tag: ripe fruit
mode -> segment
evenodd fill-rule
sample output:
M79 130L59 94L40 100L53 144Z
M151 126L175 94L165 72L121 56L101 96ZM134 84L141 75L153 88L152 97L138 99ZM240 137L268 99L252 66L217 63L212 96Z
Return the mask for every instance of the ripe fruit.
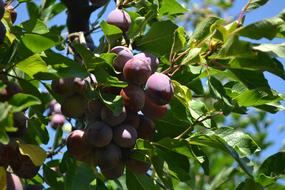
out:
M12 161L11 159L10 165L12 169L15 174L22 178L29 179L33 178L38 172L39 171L39 167L35 166L31 159L26 155L22 155L19 151L16 156Z
M111 49L111 53L116 53L117 55L117 56L114 60L113 64L115 69L120 72L122 72L125 64L127 61L133 58L133 54L129 48L122 46L117 46Z
M84 115L87 105L87 101L83 96L78 94L75 94L64 98L61 106L61 110L64 115L68 117L79 118Z
M168 104L164 105L158 105L151 100L148 96L145 96L145 104L143 110L142 108L143 115L151 119L159 119L166 115L166 114L168 111L170 106Z
M105 123L103 122L98 122L100 121L88 124L87 129L84 135L87 141L94 146L98 147L102 147L107 145L111 142L113 135L112 129Z
M17 128L17 131L13 132L9 132L7 133L10 137L14 137L18 138L23 136L25 133L27 129L27 119L23 112L17 112L13 114L13 119L14 127Z
M70 77L68 78L63 78L55 80L52 81L51 86L52 90L56 93L62 95L68 95L72 94L76 92L81 93L86 89L87 85L86 86L86 81L81 79L82 78L74 77Z
M151 70L153 74L156 71L159 64L159 62L158 58L153 55L149 53L140 53L136 55L133 57L141 59L145 61L149 64L150 64Z
M114 167L105 169L101 169L102 174L103 174L106 179L116 179L123 175L124 169L124 165L122 161L120 162L116 165Z
M124 124L126 124L130 125L136 129L139 127L140 121L139 115L135 112L133 112L129 111L128 113L127 111L127 117L125 121L124 120Z
M17 152L16 151L17 148L16 143L10 141L9 144L5 145L1 143L0 144L0 167L4 167L5 168L9 165L10 161L14 159Z
M98 160L98 164L102 171L103 170L104 170L112 168L118 165L121 161L122 157L122 153L120 148L116 145L112 143L110 143L110 144L102 148L98 148L97 151Z
M113 115L115 114L108 108L104 106L101 111L101 119L108 124L113 127L114 126L121 124L126 118L127 116L125 108L124 107L121 113L117 115Z
M134 146L136 142L137 137L137 133L136 129L129 125L125 124L119 126L115 128L114 127L113 135L113 139L115 143L121 147L125 148L129 148Z
M55 129L58 127L64 126L63 125L65 121L65 117L61 114L53 114L51 117L51 126L54 130Z
M68 152L77 159L80 160L82 160L89 155L92 151L92 146L88 143L84 137L84 131L80 130L75 130L71 132L67 139L66 143Z
M169 77L164 74L160 73L153 73L148 79L146 83L146 95L153 101L157 104L160 105L164 105L170 102L174 92L173 86Z
M146 173L149 169L151 165L149 163L142 161L131 158L130 158L125 161L126 165L127 168L131 171L135 173L142 174L146 174Z
M20 179L17 175L10 173L7 172L6 175L7 185L7 189L5 190L23 190L23 187Z
M140 124L137 130L138 136L138 138L141 138L147 140L152 140L154 136L155 132L155 126L154 122L150 119L144 116L145 115L140 115Z
M125 80L129 82L137 85L141 85L145 84L145 83L150 76L151 74L151 69L150 65L146 62L142 60L137 58L133 58L126 63L123 70L123 74L125 78Z
M5 2L4 4L3 0L0 0L0 21L3 17L5 12Z
M121 90L120 95L122 96L124 104L127 110L130 110L135 112L139 111L143 108L145 100L145 95L143 90L139 87L135 85L129 84L127 87Z
M103 107L103 103L99 100L92 100L88 102L86 116L88 121L90 121L90 122L99 120L101 114L101 110Z
M0 101L2 102L7 101L14 95L18 93L22 92L22 90L20 86L13 82L9 82L6 84L6 88L1 91L0 94ZM0 26L1 28L1 24L0 22Z
M1 45L4 41L4 40L6 33L6 29L3 23L1 21L0 24L0 43Z
M108 24L114 25L120 28L123 32L127 32L130 27L131 23L131 19L128 13L124 11L119 9L114 9L116 10L111 11L108 16L106 21L107 21Z

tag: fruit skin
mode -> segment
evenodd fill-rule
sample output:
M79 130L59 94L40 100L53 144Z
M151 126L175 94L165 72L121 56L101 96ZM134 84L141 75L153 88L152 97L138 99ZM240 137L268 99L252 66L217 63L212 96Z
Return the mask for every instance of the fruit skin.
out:
M76 92L79 93L83 93L84 91L87 87L86 81L81 79L82 78L76 77L70 77L66 78L63 78L55 80L52 81L51 86L52 90L56 93L60 95L70 95Z
M87 105L87 101L82 95L78 94L73 94L73 95L66 97L65 96L61 105L61 110L64 116L68 117L79 118L84 115Z
M163 105L168 104L173 96L174 91L172 83L169 77L164 74L156 72L149 77L146 83L146 95L153 101L157 104L159 105Z
M129 84L127 87L121 90L120 95L122 96L124 104L127 110L130 110L136 112L140 111L143 107L145 102L145 95L143 90L139 87L135 85Z
M7 82L6 84L6 88L0 92L0 101L2 102L7 101L13 96L18 93L21 93L23 91L21 87L17 84L13 82ZM0 24L0 29L1 27L1 22Z
M17 144L13 141L10 140L9 144L5 145L1 143L0 144L0 167L4 167L5 168L9 165L10 161L14 159L16 157L17 153L17 148L18 148Z
M7 132L7 134L11 137L13 137L18 138L23 137L27 130L27 120L28 120L26 116L25 116L23 112L15 112L13 115L13 119L14 127L17 128L17 131L13 132Z
M131 23L131 19L128 13L124 11L119 9L114 9L116 10L111 11L108 16L106 21L107 21L108 24L114 25L120 28L123 32L127 32L129 30Z
M51 117L51 124L50 124L53 129L56 129L58 127L64 126L63 125L65 121L65 117L61 114L53 114Z
M102 174L103 174L106 179L110 179L113 180L118 178L123 175L125 166L123 162L122 161L120 162L115 166L111 168L103 169L101 169Z
M111 143L106 146L102 148L98 148L97 150L98 164L101 170L106 170L114 167L118 165L122 160L122 154L121 149L116 145L117 144Z
M115 143L121 147L125 148L129 148L134 146L136 142L137 137L137 133L136 129L131 126L131 125L124 124L119 126L115 128L114 127L113 135L113 139Z
M104 105L98 98L97 100L93 100L89 101L87 106L86 117L89 122L92 122L100 120L101 112L102 109Z
M144 116L145 115L140 115L140 124L137 130L138 136L138 138L141 138L147 140L152 140L154 136L155 132L155 126L154 122L150 119Z
M124 120L124 124L130 125L136 129L138 128L140 123L140 119L138 113L130 111L127 112L127 117L125 121Z
M23 187L20 179L17 175L10 173L7 172L6 174L7 184L7 189L5 190L23 190Z
M84 134L84 138L92 145L96 147L103 147L107 145L111 142L113 136L113 132L110 126L103 122L101 122L97 121L99 122L94 122L87 125L87 129Z
M122 123L125 120L127 116L126 111L124 107L123 108L122 112L118 115L114 115L112 111L108 108L104 106L101 111L101 117L102 121L106 122L108 124L113 127L118 125Z
M151 69L150 65L146 62L142 60L137 58L133 58L126 63L123 69L123 73L125 80L129 82L137 85L141 85L145 84L145 83L150 76L151 74Z
M115 69L120 72L122 72L125 64L126 62L133 58L133 54L129 48L122 46L115 46L117 47L112 48L110 52L113 53L117 54L117 56L114 60L113 64Z
M0 23L0 43L1 45L4 41L6 33L6 29L3 23L1 21Z
M133 57L141 59L145 61L149 64L150 64L151 70L153 74L157 69L159 64L159 62L158 58L153 55L149 53L145 53L144 52L137 54Z
M84 137L84 131L80 130L75 130L71 132L67 138L66 143L69 154L73 156L77 159L80 160L84 160L85 157L89 156L89 155L92 151L93 147L88 143Z
M154 102L147 96L145 96L145 104L143 110L142 108L143 115L151 119L159 119L165 116L170 108L170 106L168 104L164 105L158 105Z
M5 4L3 0L0 0L0 21L3 17L5 12Z

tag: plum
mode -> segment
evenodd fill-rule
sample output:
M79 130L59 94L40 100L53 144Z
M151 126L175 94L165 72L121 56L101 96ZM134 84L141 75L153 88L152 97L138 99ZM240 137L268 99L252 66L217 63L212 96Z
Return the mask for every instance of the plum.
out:
M3 0L0 0L0 21L3 17L5 12L5 4Z
M9 165L10 161L14 159L17 153L17 148L18 148L17 144L13 141L9 140L11 141L6 145L5 145L1 143L0 144L0 167L4 167L5 168Z
M123 10L119 9L114 9L116 10L111 11L107 17L107 20L106 20L108 24L114 25L120 28L123 32L127 32L129 30L131 23L131 19L128 13Z
M122 96L124 104L127 110L130 110L135 112L139 111L143 108L145 100L145 95L143 90L139 87L135 85L129 84L127 87L121 90L120 95Z
M6 175L7 185L6 190L23 190L23 186L20 179L17 175L7 172Z
M115 128L114 127L113 134L113 139L115 143L121 147L125 148L129 148L134 146L136 142L137 136L137 132L135 128L130 125L124 124L123 124L119 126Z
M143 110L142 108L143 115L151 119L159 119L165 116L168 111L170 108L170 106L168 104L164 105L158 105L154 102L147 96L145 96L145 104Z
M125 121L124 120L124 124L126 124L130 125L136 129L138 128L140 123L140 119L138 113L129 111L127 113L127 117Z
M82 95L78 94L73 94L73 95L66 97L65 96L61 105L61 110L64 116L65 115L67 117L79 118L83 116L87 107L87 100Z
M120 124L125 120L127 116L126 111L124 107L123 108L122 112L120 114L116 115L111 111L113 110L111 110L105 106L104 106L101 111L101 119L108 124L113 127Z
M110 126L103 122L99 122L93 122L88 124L84 135L87 141L91 144L96 147L102 147L107 145L111 142L113 135L113 134L112 130Z
M153 101L157 104L159 105L163 105L168 104L173 96L174 91L172 83L169 77L166 75L162 73L158 73L156 72L149 77L146 83L146 95Z
M118 146L113 143L111 143L106 146L101 148L97 148L98 164L101 170L104 170L115 167L116 166L122 161L122 154L121 150Z
M52 90L56 93L60 95L70 95L76 92L79 93L83 93L84 91L87 87L86 81L78 77L70 77L66 78L63 78L55 80L52 81L51 86Z
M18 93L21 93L23 91L21 87L16 83L12 82L8 82L6 85L6 88L1 91L0 94L0 101L2 102L7 101L13 96Z
M94 121L99 120L101 115L101 109L102 109L104 104L98 99L94 100L92 100L88 102L86 114L87 120L91 122Z
M150 119L144 116L145 115L140 115L140 124L137 130L138 136L138 138L141 138L147 140L152 140L154 136L155 132L155 126L154 122Z
M6 33L6 29L4 24L1 22L0 23L0 43L1 45L4 41Z
M124 77L127 82L132 83L138 85L143 85L147 81L151 74L151 68L149 64L141 59L135 58L131 59L124 65L123 72Z
M91 144L90 145L84 137L84 131L80 130L75 130L71 132L67 138L66 143L69 154L73 156L77 159L80 160L84 160L86 156L87 157L88 157L92 151L93 148Z
M159 63L159 62L158 58L153 55L149 53L141 53L137 54L133 57L141 59L145 61L150 65L152 73L153 73L157 70Z
M125 166L123 162L121 162L123 161L119 162L114 166L111 168L101 169L102 174L103 174L106 179L111 179L113 180L118 178L123 175Z
M56 129L58 127L64 126L63 125L65 121L65 117L61 114L53 114L51 117L51 124L50 124L53 129Z
M122 46L117 46L111 49L111 53L113 53L117 54L117 56L114 60L113 64L115 69L119 72L122 72L125 64L127 61L133 58L133 54L129 48Z

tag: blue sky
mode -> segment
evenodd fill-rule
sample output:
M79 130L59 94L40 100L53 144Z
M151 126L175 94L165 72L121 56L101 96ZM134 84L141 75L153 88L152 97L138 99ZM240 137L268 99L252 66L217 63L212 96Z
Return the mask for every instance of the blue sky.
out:
M276 114L270 114L269 118L272 119L273 122L269 129L268 140L273 140L275 144L263 153L263 157L267 156L276 152L280 149L285 141L285 132L280 132L279 127L285 124L285 112L280 112ZM285 2L281 3L282 0L272 0L264 6L254 11L247 14L246 17L245 24L251 23L265 18L269 18L274 16L281 12L285 7ZM266 72L266 76L272 88L282 93L285 93L285 82L281 79L271 74L267 73ZM247 0L235 0L235 6L229 10L227 14L232 17L237 18L242 8L247 2ZM22 5L17 8L18 16L16 24L26 20L28 17L26 13L25 5ZM48 25L61 24L65 24L66 15L63 13L54 18ZM276 39L272 41L267 40L263 39L258 42L267 43L280 43L285 42L285 39ZM101 35L97 33L93 35L95 42L96 43ZM95 19L99 11L95 11L92 16L91 21ZM115 7L113 2L109 6L107 12ZM285 59L280 59L284 66ZM193 2L201 2L201 0L193 0ZM106 17L106 13L103 17L104 18ZM285 105L284 101L283 103L284 107ZM35 2L40 2L39 0Z

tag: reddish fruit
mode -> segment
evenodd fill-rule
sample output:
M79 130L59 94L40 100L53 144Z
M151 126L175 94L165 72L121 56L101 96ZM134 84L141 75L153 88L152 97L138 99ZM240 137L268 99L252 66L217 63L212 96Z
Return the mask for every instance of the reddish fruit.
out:
M120 9L116 9L112 11L111 11L108 16L106 21L107 21L108 24L114 25L120 28L123 32L127 32L129 30L131 23L131 19L128 13Z
M99 120L101 113L101 111L103 107L103 103L101 101L97 99L98 100L92 100L88 102L86 116L88 121L90 121L90 122Z
M155 126L154 122L150 119L142 115L140 115L140 124L137 130L138 134L138 138L141 138L147 140L152 140L154 136L155 132Z
M152 73L153 73L157 70L159 63L159 62L158 58L153 55L149 53L140 53L136 55L133 57L141 59L145 61L150 65Z
M123 123L127 116L125 108L123 108L122 112L117 115L116 115L108 108L104 106L101 111L101 119L108 124L113 127L114 126L116 126L122 123Z
M54 92L60 95L70 95L76 92L79 93L83 93L86 88L87 88L86 81L80 78L76 77L68 77L70 78L65 78L54 80L52 82L51 87Z
M84 131L80 130L75 130L71 132L67 139L66 143L68 152L77 159L80 160L84 160L84 158L89 156L92 151L92 146L88 143L84 137Z
M127 61L128 61L133 58L133 54L129 48L122 46L117 46L111 49L111 53L116 53L117 55L117 56L114 60L113 64L115 69L120 72L122 72L125 65Z
M112 168L116 166L121 162L122 158L122 153L120 148L116 145L112 143L110 143L110 144L102 148L98 148L97 151L98 160L98 164L102 171L103 170L104 170Z
M138 113L129 111L128 113L127 111L127 117L125 121L124 120L124 124L130 125L136 129L138 128L140 123L140 119Z
M18 93L22 92L22 90L20 86L13 82L9 82L6 84L6 88L1 91L0 94L0 101L2 102L7 101L13 96ZM1 22L0 24L0 29L1 27ZM0 32L1 34L1 30Z
M148 79L146 83L146 95L153 101L157 104L159 105L163 105L168 104L173 96L174 91L172 83L169 77L164 74L160 73L153 73Z
M61 114L53 114L51 117L51 126L54 130L55 129L58 127L64 126L63 125L65 121L65 117Z
M124 167L125 167L123 162L122 161L120 162L116 165L114 167L105 169L101 169L102 174L103 174L106 179L111 179L113 180L118 178L123 175L124 171Z
M136 112L140 111L143 108L145 100L145 95L143 90L139 87L135 85L129 84L128 87L125 88L121 90L120 95L122 96L124 104L127 110L130 110Z
M99 147L103 147L107 145L111 142L113 135L113 133L111 127L106 124L107 123L97 121L99 122L94 122L87 125L87 130L86 130L84 135L87 141L94 146Z
M165 116L168 111L170 108L170 106L168 104L164 105L158 105L154 102L147 96L145 96L145 103L144 107L142 111L144 115L145 116L151 119L159 119Z
M125 148L129 148L134 146L136 142L137 137L137 133L136 129L129 125L124 124L119 126L115 128L114 127L113 135L113 139L115 143L121 147Z
M137 58L133 58L126 63L123 70L123 73L125 80L129 82L137 85L141 85L145 84L145 83L150 76L151 74L151 69L150 65L146 62L142 60Z
M6 190L23 190L23 187L20 179L17 175L13 174L7 172L6 174L7 186Z

